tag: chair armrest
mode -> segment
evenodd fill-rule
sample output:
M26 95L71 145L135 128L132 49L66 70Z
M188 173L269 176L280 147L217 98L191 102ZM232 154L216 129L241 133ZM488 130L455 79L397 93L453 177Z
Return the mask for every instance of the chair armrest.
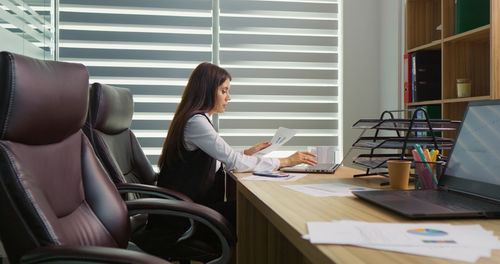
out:
M157 264L168 264L169 262L160 258L147 254L131 250L116 248L89 246L54 246L52 247L45 247L37 248L29 252L22 257L20 263L26 264L43 263L121 263L128 264L133 263L148 264L152 263Z
M180 200L188 202L192 202L192 200L187 196L180 192L166 188L152 185L136 183L119 183L115 185L120 193L135 193L146 194L157 198L161 198L173 200ZM190 238L194 233L196 229L196 224L193 219L189 219L190 227L178 238L178 242Z
M231 253L230 248L236 244L236 236L234 231L230 224L223 215L208 207L196 203L174 200L169 200L153 198L144 198L127 201L125 201L129 212L129 216L137 214L156 214L178 216L192 219L200 223L205 225L216 234L221 244L222 252L221 256L217 259L208 263L228 263Z
M166 188L157 186L144 184L134 183L119 183L115 185L120 193L134 193L147 194L156 197L170 199L181 200L191 202L193 201L187 196L180 192Z

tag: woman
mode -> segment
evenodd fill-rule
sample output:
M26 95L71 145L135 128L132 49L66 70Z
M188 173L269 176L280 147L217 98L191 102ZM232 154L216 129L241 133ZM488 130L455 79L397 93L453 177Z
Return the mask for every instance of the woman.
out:
M229 94L231 77L227 71L213 64L204 62L200 64L195 68L190 77L172 121L158 163L160 170L158 181L158 186L170 188L181 192L190 197L193 201L210 207L220 212L231 222L235 225L235 207L233 202L224 202L224 176L222 163L229 170L240 172L258 170L271 170L303 163L312 165L316 163L314 154L307 152L297 152L286 158L272 158L251 156L255 153L269 146L269 142L259 143L241 153L234 150L217 134L209 118L215 113L223 113L231 98Z

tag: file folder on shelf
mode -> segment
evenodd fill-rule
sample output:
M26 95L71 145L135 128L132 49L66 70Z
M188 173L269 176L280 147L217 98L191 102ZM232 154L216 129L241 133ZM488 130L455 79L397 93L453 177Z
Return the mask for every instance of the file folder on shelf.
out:
M455 34L459 34L466 31L482 26L486 25L490 23L490 0L455 0Z
M433 100L437 100L441 99L441 51L431 51L423 50L414 52L411 55L412 63L412 72L411 81L413 94L412 98L414 102Z

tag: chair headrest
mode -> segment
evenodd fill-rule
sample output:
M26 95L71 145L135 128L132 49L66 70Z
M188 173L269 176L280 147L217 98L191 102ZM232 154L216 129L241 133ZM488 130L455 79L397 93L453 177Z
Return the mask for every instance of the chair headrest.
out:
M0 139L7 140L33 145L56 143L75 133L82 128L86 119L88 104L88 73L85 66L81 64L40 60L7 52L0 52Z
M90 103L91 119L92 127L107 134L116 134L130 128L132 122L132 118L134 110L134 106L132 94L130 90L126 88L121 88L99 83L93 83L91 87L91 96Z

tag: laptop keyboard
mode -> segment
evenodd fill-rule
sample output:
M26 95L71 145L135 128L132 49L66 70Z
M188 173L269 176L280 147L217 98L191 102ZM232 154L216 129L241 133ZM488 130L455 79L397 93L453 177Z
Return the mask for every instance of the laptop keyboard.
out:
M312 166L308 165L299 165L292 167L288 167L280 169L280 170L290 172L294 172L315 173L332 173L336 170L339 165L339 164L324 163L320 163Z
M306 171L329 171L335 168L336 166L329 163L321 163L314 165L305 167Z
M306 166L304 167L304 171L311 172L330 172L334 170L338 165L337 164L333 165L329 163L325 163L323 164L318 164L310 166Z
M415 197L421 200L435 204L446 208L455 210L460 209L477 209L486 210L496 208L498 209L499 205L480 199L473 199L463 195L447 191L417 191Z

